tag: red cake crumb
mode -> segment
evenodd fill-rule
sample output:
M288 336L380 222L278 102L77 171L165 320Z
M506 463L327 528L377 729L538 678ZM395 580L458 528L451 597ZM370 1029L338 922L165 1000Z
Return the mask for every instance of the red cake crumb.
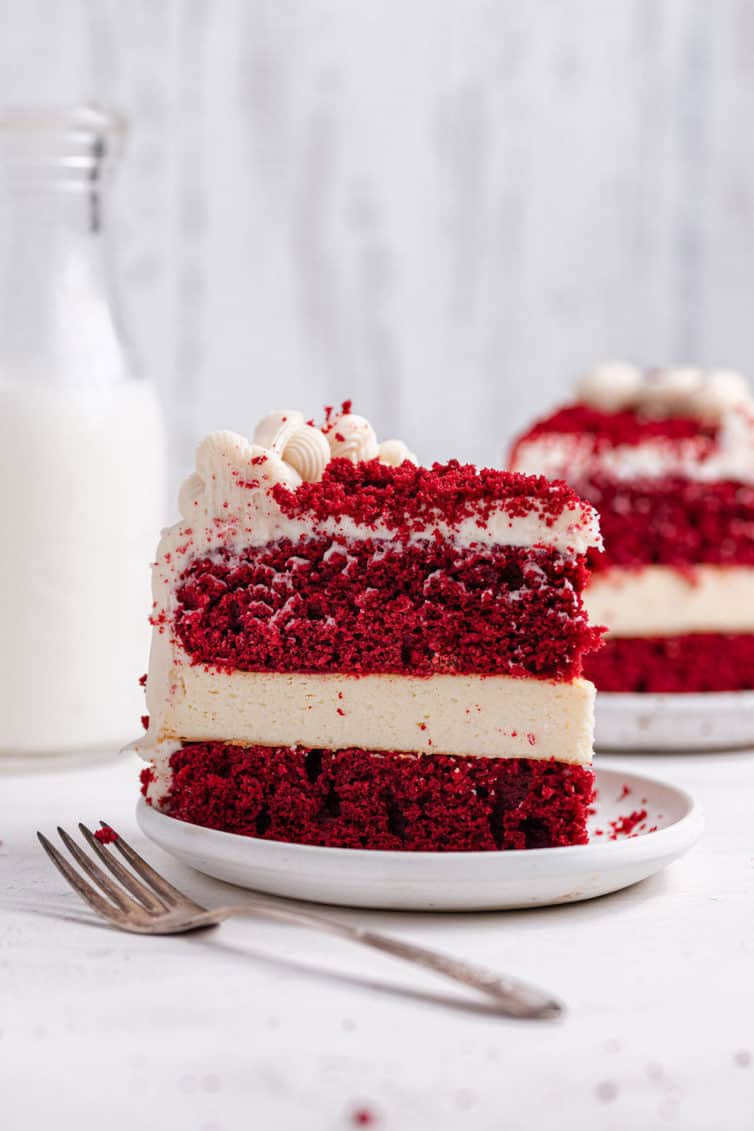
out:
M327 538L307 538L293 542L287 538L260 548L248 548L241 558L224 551L193 561L182 577L176 594L175 632L194 663L212 664L227 670L362 673L448 673L503 674L569 680L580 674L583 653L598 646L602 629L589 625L580 595L588 576L583 558L566 557L552 550L515 547L456 548L448 542L428 540L393 549L371 539L340 545Z
M641 825L646 819L647 815L647 810L642 808L624 816L622 816L613 821L609 822L611 831L608 839L615 840L629 837L637 831L637 827Z
M549 527L565 512L573 512L573 521L578 523L584 512L584 503L566 483L494 469L481 469L454 461L425 468L406 461L397 467L386 466L377 460L355 463L338 457L328 464L320 481L301 484L294 491L279 483L272 490L273 497L286 515L311 521L347 517L367 527L385 526L405 541L413 534L436 526L439 519L453 528L470 518L482 529L492 514L502 510L511 518L535 514Z
M118 834L110 827L104 825L93 832L95 837L101 844L110 844L118 840Z
M146 797L147 790L149 786L155 779L155 774L153 768L150 766L146 766L140 770L139 778L141 785L141 791ZM152 804L151 799L147 797L147 804Z
M619 1088L617 1083L612 1080L605 1080L598 1083L595 1088L595 1095L600 1102L607 1103L613 1102L617 1097L619 1093Z
M147 714L140 716L141 724L145 731L149 730L150 716Z
M359 749L327 750L297 748L243 747L211 742L186 744L169 759L173 775L170 793L159 803L171 816L194 824L265 839L323 846L416 851L462 851L536 848L587 843L587 810L591 803L594 776L591 768L554 761L372 752Z
M690 570L695 564L754 565L754 486L733 481L701 482L672 477L627 482L604 477L594 477L577 483L578 490L599 512L605 551L590 550L589 557L591 569L603 569L613 566L635 568L648 564L662 564Z
M692 693L703 692L750 690L754 688L754 634L699 634L659 637L609 638L600 651L585 658L584 673L602 692Z
M351 1121L354 1126L370 1126L376 1124L377 1120L376 1113L370 1108L365 1106L354 1109L351 1115Z
M654 825L648 828L646 823L647 815L647 808L641 808L630 813L622 815L608 823L607 829L593 829L592 832L595 837L601 837L606 836L608 840L613 841L633 838L648 832L652 833L658 831L658 826ZM590 808L589 814L593 815L595 810ZM622 794L617 800L622 800L625 795Z
M138 679L139 687L146 688L148 676L146 672Z

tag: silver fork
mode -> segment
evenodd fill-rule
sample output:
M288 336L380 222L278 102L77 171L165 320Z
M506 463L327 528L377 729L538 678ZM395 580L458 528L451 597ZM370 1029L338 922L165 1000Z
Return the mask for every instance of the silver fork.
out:
M208 909L187 897L156 871L118 834L112 843L131 868L126 867L84 824L79 823L79 829L89 848L108 871L110 876L59 826L57 830L64 845L81 870L77 870L41 832L37 832L38 839L51 861L67 881L93 910L112 925L123 930L148 935L177 934L215 926L233 916L260 914L267 918L314 929L374 948L426 968L492 997L501 1015L529 1019L552 1019L563 1013L563 1006L551 995L521 981L498 974L486 968L376 932L352 926L332 918L258 898L242 904ZM110 830L111 826L101 821L102 828Z

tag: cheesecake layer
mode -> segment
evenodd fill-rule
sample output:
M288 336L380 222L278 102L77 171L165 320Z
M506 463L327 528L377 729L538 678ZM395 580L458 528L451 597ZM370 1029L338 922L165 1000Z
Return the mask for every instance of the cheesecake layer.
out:
M591 623L607 625L610 637L640 637L700 633L754 633L754 568L701 565L681 572L671 567L650 565L632 570L612 568L594 575L584 596Z
M160 714L159 734L148 733L148 743L218 741L274 747L301 747L334 750L352 747L401 752L519 758L586 764L591 763L594 687L582 679L566 683L495 676L477 676L315 675L295 673L226 672L198 665L173 665L167 681L171 693Z

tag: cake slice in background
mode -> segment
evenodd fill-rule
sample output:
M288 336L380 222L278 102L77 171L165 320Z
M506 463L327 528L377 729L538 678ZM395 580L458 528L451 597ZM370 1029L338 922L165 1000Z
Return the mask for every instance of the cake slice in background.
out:
M592 790L593 686L581 678L582 656L599 643L600 631L590 626L580 597L587 577L586 554L601 545L595 513L567 485L453 462L424 469L398 440L379 444L370 425L346 406L320 430L292 411L274 413L259 424L253 442L230 432L213 433L198 447L196 471L180 490L181 521L163 534L154 568L153 643L147 684L148 730L137 748L150 763L141 776L147 801L174 817L205 826L280 841L375 849L451 850L523 848L584 843Z
M585 597L591 620L609 626L605 647L586 659L585 672L601 690L613 692L702 692L754 688L754 404L746 381L736 373L677 369L642 372L627 364L614 363L597 368L581 381L574 402L535 424L514 446L509 465L518 471L562 478L598 509L605 550L590 557L594 571Z

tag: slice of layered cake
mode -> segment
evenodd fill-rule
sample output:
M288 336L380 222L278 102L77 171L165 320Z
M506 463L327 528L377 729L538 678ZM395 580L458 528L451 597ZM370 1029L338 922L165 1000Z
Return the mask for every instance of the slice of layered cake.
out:
M605 647L586 659L585 671L601 690L617 692L704 692L754 688L754 405L746 381L736 373L675 369L642 372L621 362L599 367L582 380L574 402L535 424L514 446L510 466L520 471L564 478L599 510L605 552L591 554L593 572L585 598L591 619L610 629Z
M592 786L593 686L581 678L582 656L599 643L600 630L590 627L582 602L587 552L600 544L595 512L564 484L456 463L421 468L398 440L378 444L370 424L345 410L317 429L295 411L275 413L260 423L251 442L231 432L213 433L198 447L196 471L180 490L181 522L164 532L154 568L153 643L147 684L148 730L137 747L149 763L142 776L147 802L184 821L251 836L309 844L377 849L450 850L529 848L584 843Z

